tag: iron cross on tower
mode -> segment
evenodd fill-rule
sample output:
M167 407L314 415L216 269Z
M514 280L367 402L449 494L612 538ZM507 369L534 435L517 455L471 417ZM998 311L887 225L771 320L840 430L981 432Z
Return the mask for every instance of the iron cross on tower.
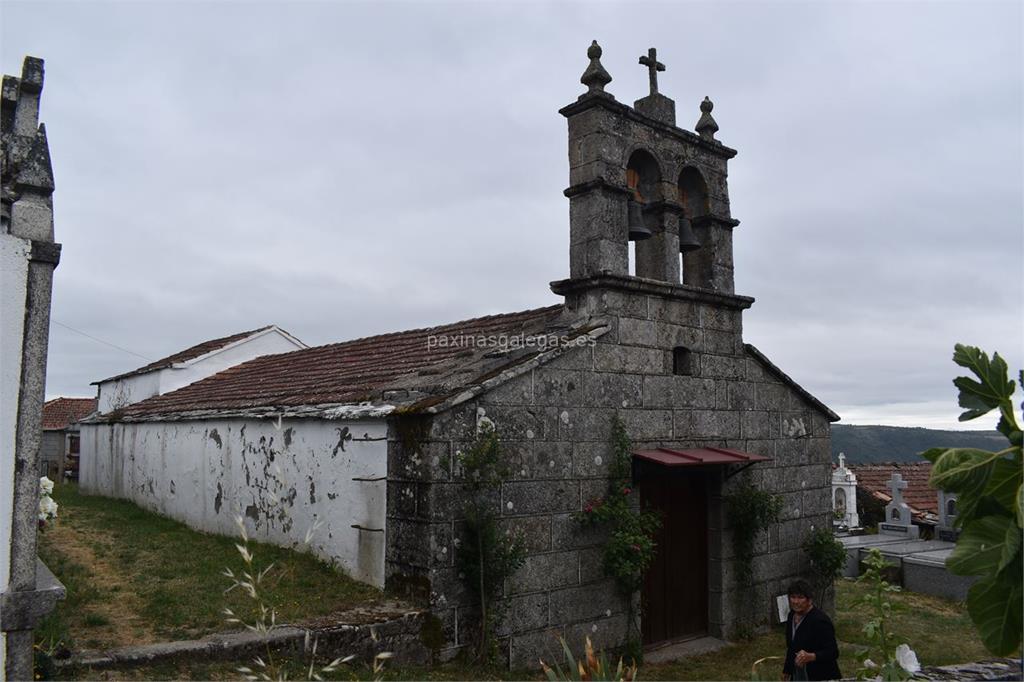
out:
M656 48L649 48L647 56L641 56L639 59L639 64L647 66L649 71L650 89L650 94L654 95L658 93L657 72L661 71L665 71L666 67L663 63L657 61L656 54Z

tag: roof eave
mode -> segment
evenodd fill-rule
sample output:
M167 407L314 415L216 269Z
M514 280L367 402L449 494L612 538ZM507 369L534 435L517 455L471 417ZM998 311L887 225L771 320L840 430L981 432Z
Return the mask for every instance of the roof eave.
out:
M745 342L744 347L749 354L784 383L794 390L808 403L826 416L830 422L837 422L842 418L829 408L773 363L767 357L751 344Z

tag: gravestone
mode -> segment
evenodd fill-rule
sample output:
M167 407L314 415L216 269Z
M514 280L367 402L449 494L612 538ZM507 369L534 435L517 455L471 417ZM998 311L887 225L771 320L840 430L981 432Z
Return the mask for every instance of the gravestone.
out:
M914 525L910 508L903 500L902 491L908 487L908 483L904 481L899 473L893 473L888 485L890 489L892 499L885 509L885 520L878 524L878 533L889 535L898 535L910 539L917 539L919 535L919 527Z

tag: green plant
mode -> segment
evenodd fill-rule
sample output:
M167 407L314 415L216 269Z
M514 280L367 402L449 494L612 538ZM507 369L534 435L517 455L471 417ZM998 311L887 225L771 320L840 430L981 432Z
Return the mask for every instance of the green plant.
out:
M847 560L846 549L828 528L820 528L811 532L802 544L803 549L807 554L810 561L812 577L816 593L820 596L822 603L826 602L827 598L833 591L835 579L841 576Z
M726 497L727 516L732 530L733 545L737 563L736 580L739 585L749 585L753 577L752 566L755 542L758 534L767 529L774 523L778 522L783 504L782 497L758 489L748 482L743 484Z
M521 537L506 535L500 531L494 500L502 482L509 476L507 465L501 455L497 434L489 424L482 423L473 446L468 451L457 454L465 483L465 493L462 508L462 538L457 556L460 573L464 576L465 584L478 603L480 611L476 648L476 659L481 662L493 659L497 649L495 631L504 614L500 600L505 580L511 577L525 562L525 548Z
M615 578L619 588L629 601L629 621L636 632L628 645L638 661L643 652L639 644L639 630L632 612L632 595L642 587L645 572L654 559L656 548L654 537L661 524L659 517L655 511L641 509L632 503L632 445L623 424L617 416L613 421L611 442L612 458L609 464L609 482L607 494L604 498L588 502L577 518L582 523L603 525L609 529L609 536L604 548L604 567L607 574Z
M890 619L895 607L888 595L901 591L900 587L887 583L883 576L889 564L877 548L872 548L864 562L865 570L857 580L868 588L860 602L869 608L872 616L862 628L870 644L860 655L861 667L858 673L858 679L907 680L920 669L914 653L906 643L894 647L895 635L891 632ZM873 662L871 656L878 658L880 663Z
M621 656L617 665L613 670L604 652L595 654L591 640L587 636L585 647L585 654L583 658L577 661L563 636L559 638L565 659L565 667L564 671L556 662L551 668L542 659L540 663L548 680L555 682L574 680L609 681L630 682L636 680L637 670L636 663L625 668Z
M1009 379L1007 363L996 352L991 359L978 348L956 344L953 359L956 364L970 370L978 380L960 375L952 382L959 390L959 405L966 410L959 416L959 421L968 421L998 409L1000 416L997 428L1008 440L1010 446L997 452L966 448L933 448L921 454L933 463L930 483L932 487L957 494L958 512L955 523L962 529L955 549L945 564L953 574L980 576L968 592L967 603L969 614L987 650L1002 657L1020 651L1022 639L1022 604L1024 600L1022 549L1024 518L1024 479L1022 455L1022 430L1012 403L1017 384ZM1024 370L1018 376L1024 386Z

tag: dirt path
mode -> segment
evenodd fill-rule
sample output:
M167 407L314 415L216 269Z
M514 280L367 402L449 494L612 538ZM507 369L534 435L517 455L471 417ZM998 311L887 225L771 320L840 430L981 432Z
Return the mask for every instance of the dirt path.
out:
M131 585L129 576L115 562L105 558L93 548L95 544L112 545L114 541L109 535L91 528L78 528L67 522L62 522L47 530L45 541L52 552L57 553L91 573L89 582L97 586L95 595L85 601L81 609L67 615L72 636L75 640L77 649L103 649L155 642L160 640L142 615L142 606Z

